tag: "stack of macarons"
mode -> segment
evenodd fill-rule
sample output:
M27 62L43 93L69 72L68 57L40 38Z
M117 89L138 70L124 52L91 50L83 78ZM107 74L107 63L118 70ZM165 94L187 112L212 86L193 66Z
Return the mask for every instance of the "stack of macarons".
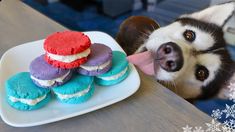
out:
M95 89L94 83L104 86L110 86L119 83L127 77L129 73L129 68L125 53L118 51L113 51L107 46L103 44L97 43L92 44L88 36L80 32L72 31L65 31L63 32L58 32L48 36L44 42L44 46L45 54L41 55L33 60L30 64L29 68L29 72L22 72L12 76L5 82L8 103L14 108L21 110L31 110L38 109L46 105L50 100L53 94L61 103L78 104L84 102L91 98L94 93Z

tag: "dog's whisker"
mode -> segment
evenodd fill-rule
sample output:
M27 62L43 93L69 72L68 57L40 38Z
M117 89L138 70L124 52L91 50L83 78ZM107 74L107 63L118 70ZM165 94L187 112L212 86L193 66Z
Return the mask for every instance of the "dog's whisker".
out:
M138 37L137 42L141 43L145 43L145 42L148 38L148 36L142 35L143 36L139 36L139 39Z
M141 33L141 36L138 36L142 39L147 39L149 37L145 34Z
M161 58L156 58L153 60L160 61L158 60L163 60L165 58L163 57Z
M171 84L174 89L175 93L178 94L178 90L174 81L171 81Z
M176 94L178 94L178 90L176 84L176 83L173 79L172 83L175 90Z
M221 48L209 50L201 51L198 52L200 53L213 53L218 51L225 50L225 49L226 48L222 47ZM197 53L196 52L196 54L197 54Z
M158 80L159 83L170 89L177 94L178 94L178 90L177 87L176 82L172 80L173 81L168 81Z
M156 30L156 29L152 23L151 25L152 29L155 30Z
M145 29L144 32L145 32L149 35L153 32L150 30Z
M145 35L147 38L149 35L149 34L145 32L141 31L137 31L143 35Z
M137 39L141 41L143 40L146 40L148 38L145 36L141 36Z

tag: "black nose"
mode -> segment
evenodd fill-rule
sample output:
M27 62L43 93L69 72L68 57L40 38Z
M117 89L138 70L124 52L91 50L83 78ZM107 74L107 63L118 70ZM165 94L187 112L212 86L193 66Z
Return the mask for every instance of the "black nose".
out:
M184 61L181 48L175 43L171 42L169 42L160 46L156 53L156 54L155 58L157 62L160 66L160 67L169 72L175 72L180 70L183 66Z

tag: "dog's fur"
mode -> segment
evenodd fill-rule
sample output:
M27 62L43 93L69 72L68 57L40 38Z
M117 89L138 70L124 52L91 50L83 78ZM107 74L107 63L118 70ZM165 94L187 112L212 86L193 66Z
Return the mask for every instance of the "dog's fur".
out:
M184 63L182 68L175 72L169 72L159 67L155 71L155 77L158 81L184 98L189 99L205 99L217 96L223 87L227 85L227 81L234 75L234 62L232 61L226 48L226 43L223 37L223 27L234 11L235 6L234 2L213 6L202 11L191 14L187 14L180 17L174 22L171 24L160 28L159 25L150 18L138 16L133 16L124 21L121 25L116 38L119 43L129 55L136 53L142 52L147 50L152 52L156 52L162 44L169 42L174 42L180 47L183 53ZM204 66L209 72L209 76L203 81L198 80L195 76L195 70L198 65ZM196 39L192 42L187 41L184 37L183 34L185 30L190 30L194 31L196 35Z

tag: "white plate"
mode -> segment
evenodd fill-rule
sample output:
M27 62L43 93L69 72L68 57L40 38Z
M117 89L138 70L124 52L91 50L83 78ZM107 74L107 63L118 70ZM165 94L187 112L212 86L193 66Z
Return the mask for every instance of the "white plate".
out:
M131 65L131 71L129 76L125 80L118 84L113 86L105 87L101 87L97 86L93 97L88 101L82 104L73 105L65 104L60 103L53 98L50 103L44 107L38 110L32 111L19 111L14 109L8 105L5 99L6 97L4 85L5 80L16 73L24 71L28 71L29 63L35 58L44 53L43 48L43 44L44 40L40 40L32 42L17 46L7 51L2 57L0 65L0 114L4 122L12 126L19 127L26 127L40 125L57 121L69 118L87 113L104 107L120 101L130 96L135 93L138 89L140 84L140 79L138 73L133 65ZM94 31L92 32L85 32L90 38L92 42L101 43L108 45L112 50L116 50L123 51L123 50L117 43L113 38L106 34L101 32Z

